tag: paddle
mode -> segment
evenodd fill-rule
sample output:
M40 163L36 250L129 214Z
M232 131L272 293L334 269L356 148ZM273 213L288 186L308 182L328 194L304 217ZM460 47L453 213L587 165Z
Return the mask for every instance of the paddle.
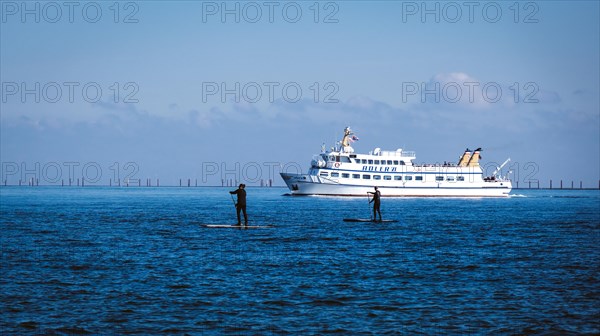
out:
M234 208L236 211L236 216L237 214L237 205L233 196L233 194L230 194L232 200L233 206L234 204Z
M230 194L234 207L235 208L237 209L237 205L234 198L232 194Z
M368 202L368 206L370 217L370 218L373 222L373 218L370 205L371 201L368 191L367 194Z

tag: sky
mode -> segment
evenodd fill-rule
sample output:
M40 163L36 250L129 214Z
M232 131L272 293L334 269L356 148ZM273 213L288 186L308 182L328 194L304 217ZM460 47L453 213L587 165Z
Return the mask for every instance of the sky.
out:
M319 153L323 142L329 147L342 138L344 126L351 126L360 140L354 144L355 152L402 148L416 151L417 163L455 162L465 149L481 147L485 171L490 172L510 157L503 173L512 170L512 179L520 185L559 183L598 187L600 176L600 7L597 1L448 2L378 1L270 1L266 2L208 1L41 2L0 1L0 78L2 85L0 108L0 156L3 184L17 184L34 178L41 184L59 184L85 177L87 184L113 184L116 180L167 185L187 184L214 185L230 180L259 185L271 179L274 185L283 185L279 170L306 172L313 155Z

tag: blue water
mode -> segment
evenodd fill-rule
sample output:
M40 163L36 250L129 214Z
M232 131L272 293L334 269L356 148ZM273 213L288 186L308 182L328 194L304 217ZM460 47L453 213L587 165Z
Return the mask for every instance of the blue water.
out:
M285 197L285 189L248 188L248 209L251 225L273 224L274 228L240 230L204 228L202 224L235 223L235 211L227 188L133 188L1 187L0 192L1 237L0 330L3 334L238 334L451 334L482 333L494 334L600 333L600 191L516 190L518 196L504 199L433 199L428 198L382 199L383 218L399 219L398 223L344 223L342 217L369 218L370 212L366 198Z

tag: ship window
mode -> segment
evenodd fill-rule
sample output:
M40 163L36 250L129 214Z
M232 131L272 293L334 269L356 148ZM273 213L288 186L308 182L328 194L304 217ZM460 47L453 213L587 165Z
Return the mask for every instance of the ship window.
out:
M411 176L405 176L405 180L409 181L413 179L413 177Z
M400 165L405 165L405 162L401 160L400 163Z
M399 161L398 160L394 160L393 163L394 165L398 165L399 163Z
M377 180L381 180L381 176L379 175L375 175L374 174L373 179Z
M349 178L349 174L347 173L342 173L342 178Z
M356 158L356 154L350 154L350 158Z
M454 177L447 177L447 181L453 181L451 182L455 181L455 178Z
M360 178L360 174L352 174L352 178L359 179Z
M373 164L373 160L368 160L368 164Z
M387 175L385 177L384 175L384 180L391 180L391 176Z
M398 176L394 176L394 180L402 180L402 176L396 175Z
M362 163L361 162L361 160L359 159L355 159L355 162L358 164Z
M424 180L423 179L423 176L415 176L415 180L420 181Z
M331 177L339 177L339 173L335 172L332 172L331 175Z
M390 165L392 165L392 160L387 160L387 164Z
M348 163L352 161L348 158L349 157L344 156L342 157L341 158L341 162L348 162Z
M379 160L375 160L374 163L375 164L380 164L380 161Z
M327 177L328 175L328 173L326 172L321 172L319 175L323 177Z
M435 180L438 181L443 181L444 179L444 177L442 176L436 176Z
M364 179L371 179L371 175L368 175L366 174L361 177Z
M366 159L362 159L361 162L363 164L367 164L367 160Z
M464 181L464 176L458 176L457 179L457 181Z

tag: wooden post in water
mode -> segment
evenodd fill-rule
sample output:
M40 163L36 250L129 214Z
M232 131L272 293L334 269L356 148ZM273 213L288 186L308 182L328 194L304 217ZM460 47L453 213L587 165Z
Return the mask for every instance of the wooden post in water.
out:
M563 189L563 181L561 178L560 183L560 189Z
M574 183L572 179L571 188L572 189L574 189Z
M552 180L550 180L549 190L550 189L552 189Z

